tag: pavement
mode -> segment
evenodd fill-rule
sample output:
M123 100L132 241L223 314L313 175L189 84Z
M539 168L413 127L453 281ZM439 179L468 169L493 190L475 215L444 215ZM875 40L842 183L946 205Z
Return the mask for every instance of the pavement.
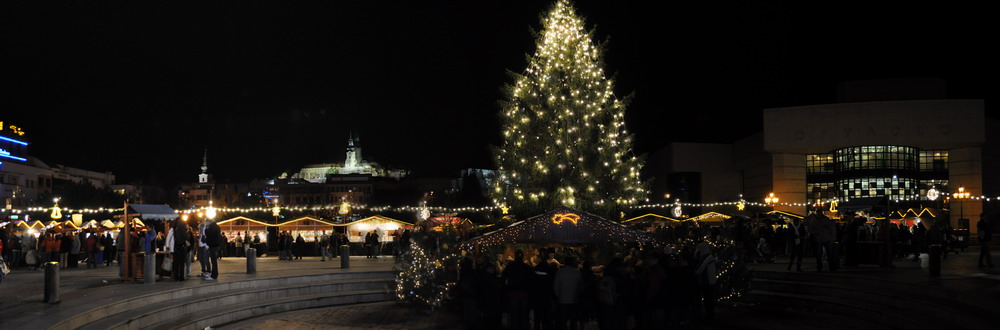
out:
M151 284L123 282L117 278L117 266L101 267L94 269L61 269L60 304L47 304L42 302L44 286L44 272L16 268L0 285L0 311L0 329L24 319L56 314L63 304L98 304L102 301L115 301L163 290L212 284L195 276L180 282L167 279ZM348 329L444 329L461 327L461 315L456 311L443 310L430 314L396 302L379 303L316 309L268 315L227 326L226 329L269 329L280 328L313 329L341 328ZM935 286L1000 302L1000 269L977 268L978 247L952 255L942 261L941 277L931 278L918 261L895 259L894 268L881 268L874 266L842 267L835 276L875 277L919 285ZM244 258L225 258L219 261L221 271L218 282L237 281L246 279L355 271L390 271L395 263L392 257L384 257L374 260L356 256L351 258L351 269L340 269L340 260L321 262L318 257L305 257L301 260L281 261L274 257L258 258L257 274L246 274ZM849 324L835 323L835 315L818 316L815 311L791 308L776 310L767 310L761 306L732 302L719 305L715 322L702 326L708 329L852 328ZM753 269L759 271L786 271L787 258L778 257L774 263L749 265ZM803 258L804 271L816 271L815 258ZM196 272L201 266L196 262L191 265ZM584 329L596 328L596 323L590 323Z
M66 314L59 312L81 304L98 304L118 301L160 291L251 279L329 273L375 271L390 271L395 264L392 256L375 259L368 259L363 256L351 256L349 269L342 269L340 258L321 262L319 257L304 257L300 260L288 261L280 261L275 257L262 257L257 259L256 274L246 274L246 262L244 258L229 257L219 260L220 275L216 281L206 281L199 277L193 276L184 281L177 281L167 278L159 279L153 284L146 284L141 281L135 282L124 282L119 279L117 263L110 267L100 266L95 269L80 268L72 269L60 269L59 304L48 304L43 302L44 292L44 270L31 270L25 267L12 270L0 284L0 329L5 329L13 325L24 324L27 319ZM200 272L200 265L196 260L192 265L192 276Z

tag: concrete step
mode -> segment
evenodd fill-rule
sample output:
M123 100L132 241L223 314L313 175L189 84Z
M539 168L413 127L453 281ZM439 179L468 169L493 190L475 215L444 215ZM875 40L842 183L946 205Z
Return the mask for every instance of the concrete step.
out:
M296 284L266 287L250 290L235 290L197 295L188 298L173 300L169 300L129 310L124 313L107 317L97 322L88 324L80 329L140 329L165 320L175 319L194 312L250 301L271 300L284 297L299 296L313 294L335 294L339 292L345 292L379 290L386 291L392 282L391 278L377 278L373 279L358 279Z
M885 313L885 307L870 303L858 301L852 301L831 297L816 296L788 293L783 293L760 290L753 290L745 296L744 301L753 301L763 305L778 306L791 306L808 307L824 313L840 315L846 318L859 319L869 323L879 324L878 328L891 329L936 329L934 325L927 325L917 321L910 317L896 313Z
M54 324L40 319L24 326L31 328L47 328L58 329L75 329L123 313L142 307L167 301L189 299L193 296L218 294L230 291L244 291L267 287L281 286L306 283L327 282L345 280L374 279L391 279L395 274L390 271L376 271L372 272L338 273L292 276L255 279L231 282L224 282L207 285L195 285L177 289L167 290L109 303L95 308L85 309L87 305L65 306L81 311ZM188 281L200 281L193 278Z
M770 292L800 295L810 297L829 297L854 302L862 302L874 304L880 307L879 311L885 313L895 313L918 320L924 325L937 324L942 327L952 328L956 326L965 329L989 328L989 321L957 306L950 304L942 304L934 300L922 296L918 293L890 291L859 287L860 286L820 283L813 283L760 279L754 279L751 286L755 289ZM948 314L949 322L944 323L937 317Z
M157 323L145 328L154 330L181 329L201 330L207 327L218 327L263 315L305 309L344 305L389 301L393 299L394 295L383 290L373 290L369 291L361 291L339 292L334 294L324 293L286 297L261 301L252 301L239 304L223 306L183 315L177 318Z

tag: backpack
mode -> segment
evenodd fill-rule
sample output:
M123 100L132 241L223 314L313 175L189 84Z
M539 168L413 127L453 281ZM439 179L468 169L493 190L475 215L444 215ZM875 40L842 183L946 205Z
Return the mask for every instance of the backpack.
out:
M605 276L599 281L597 293L597 297L599 302L603 305L611 306L616 304L619 298L619 295L617 291L617 286L616 282L614 278L610 276Z

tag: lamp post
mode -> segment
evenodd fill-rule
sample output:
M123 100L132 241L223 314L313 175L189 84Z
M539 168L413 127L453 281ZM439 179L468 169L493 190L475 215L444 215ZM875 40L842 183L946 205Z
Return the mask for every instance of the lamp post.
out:
M773 212L774 209L774 205L778 203L779 199L772 191L764 200L766 204L770 207Z
M962 202L965 198L966 199L970 198L971 193L965 191L965 187L959 187L957 192L952 194L953 199L957 200L960 206L960 220L964 218L964 206Z

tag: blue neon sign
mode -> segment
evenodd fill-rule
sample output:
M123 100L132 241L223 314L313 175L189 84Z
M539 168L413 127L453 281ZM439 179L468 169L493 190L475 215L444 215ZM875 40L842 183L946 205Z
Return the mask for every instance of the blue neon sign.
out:
M19 144L26 146L29 144L26 142L21 141L9 138L2 136L0 136L0 140L3 140Z
M10 152L7 151L3 149L0 149L0 157L3 157L17 160L22 161L26 161L28 160L24 158L11 155Z

